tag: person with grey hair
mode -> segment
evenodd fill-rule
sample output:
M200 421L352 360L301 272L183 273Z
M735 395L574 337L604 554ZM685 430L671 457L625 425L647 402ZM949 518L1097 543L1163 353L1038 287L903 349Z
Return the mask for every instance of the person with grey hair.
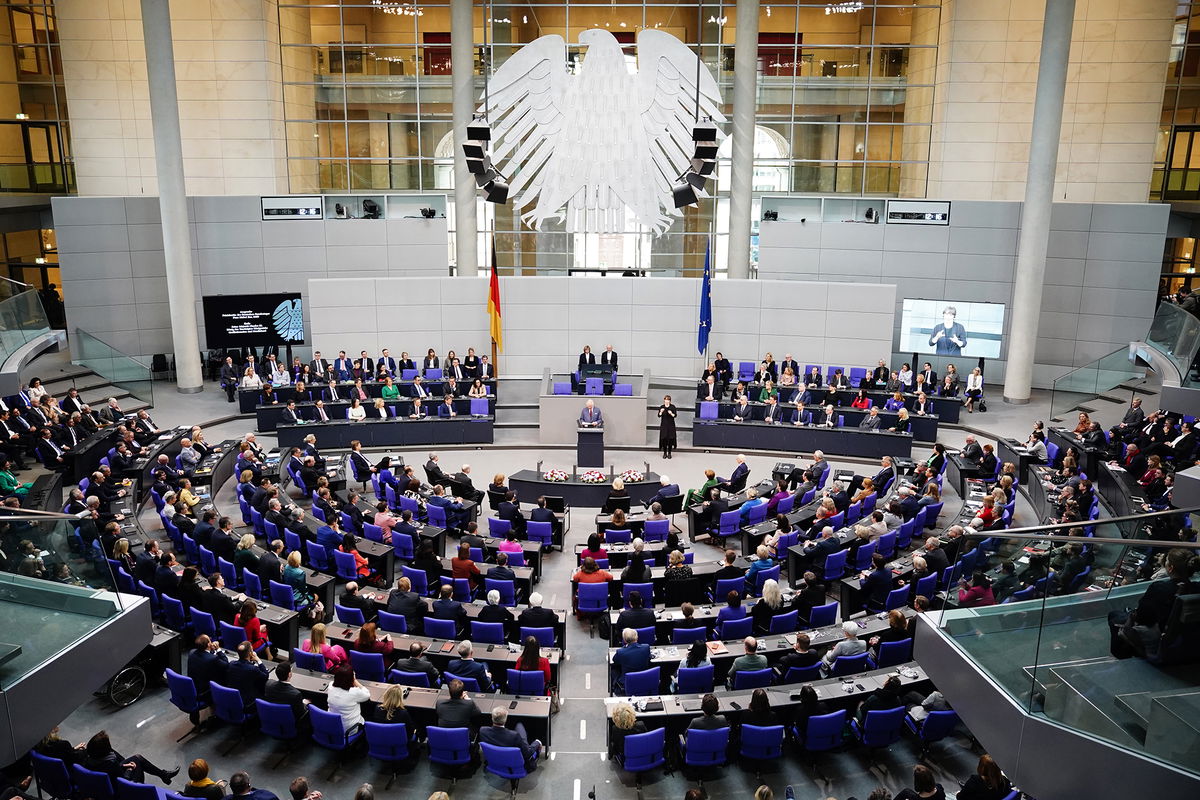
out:
M487 605L480 609L477 621L491 623L502 623L505 627L506 634L510 631L515 621L512 612L500 603L501 596L499 590L493 589L487 592L486 599Z
M613 679L612 691L616 694L623 694L625 690L624 679L626 674L641 671L649 668L651 663L651 649L649 644L638 642L638 632L632 628L625 628L622 632L623 646L612 655Z
M193 446L191 438L183 438L181 441L181 449L179 456L182 471L184 475L191 476L199 465L201 458L200 454Z
M826 670L832 667L838 657L845 656L854 656L866 652L867 647L865 642L858 638L859 629L857 623L853 621L847 621L842 624L843 639L828 650L822 660Z
M527 771L531 771L535 769L543 751L543 746L540 740L529 741L526 730L522 723L516 722L511 730L507 726L509 711L504 705L497 704L491 711L491 726L480 730L479 741L493 746L517 748L521 751Z
M458 658L453 659L449 662L446 671L461 679L474 678L477 682L481 691L488 692L492 691L491 677L486 665L473 659L473 643L469 640L464 640L459 643L457 650Z

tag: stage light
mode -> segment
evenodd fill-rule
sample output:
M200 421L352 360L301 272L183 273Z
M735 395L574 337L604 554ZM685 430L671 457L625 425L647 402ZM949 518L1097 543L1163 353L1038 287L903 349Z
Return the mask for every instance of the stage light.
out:
M682 180L674 186L672 191L675 209L697 204L698 198L696 193L691 184L686 180Z

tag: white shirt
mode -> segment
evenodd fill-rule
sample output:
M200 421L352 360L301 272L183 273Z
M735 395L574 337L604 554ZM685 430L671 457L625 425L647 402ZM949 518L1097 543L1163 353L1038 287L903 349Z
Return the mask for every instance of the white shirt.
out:
M262 388L263 382L256 372L249 375L244 375L241 381L242 388L254 389L258 389Z
M356 407L352 407L348 409L348 419L358 421L364 420L366 417L366 411L361 405Z
M978 390L982 388L983 379L981 375L972 374L968 376L967 385L968 390Z
M364 723L360 704L370 699L370 691L363 687L354 687L348 690L332 686L327 691L327 700L328 710L341 716L345 730Z

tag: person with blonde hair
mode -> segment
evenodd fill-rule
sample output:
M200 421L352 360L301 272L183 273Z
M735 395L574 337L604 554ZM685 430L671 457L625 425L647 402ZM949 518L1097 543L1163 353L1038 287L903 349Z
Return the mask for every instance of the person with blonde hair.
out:
M260 560L253 550L256 544L256 536L252 533L246 533L240 539L236 547L233 563L236 570L248 570L257 573Z
M405 686L398 684L391 684L384 693L379 704L375 709L372 721L385 724L405 724L410 738L413 734L413 722L411 716L404 706L404 694Z
M626 702L622 702L615 705L612 712L613 728L609 755L618 757L624 755L624 741L627 736L646 733L647 729L644 722L637 719L635 710L632 705Z
M305 640L301 643L301 650L312 653L319 653L325 657L327 669L331 670L343 664L348 664L349 660L345 651L340 645L330 645L327 640L326 633L326 624L318 623L312 626L309 639Z

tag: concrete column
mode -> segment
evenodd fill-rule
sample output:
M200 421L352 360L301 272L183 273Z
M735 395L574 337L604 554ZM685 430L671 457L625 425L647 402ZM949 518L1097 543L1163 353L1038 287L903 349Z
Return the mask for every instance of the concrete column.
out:
M149 90L167 284L178 389L183 394L203 391L203 379L198 340L194 278L182 154L169 0L141 0L141 5Z
M1021 221L1004 386L1004 402L1025 405L1030 401L1033 368L1040 316L1056 168L1075 4L1075 0L1047 0L1041 46L1025 193Z
M451 53L454 142L454 156L457 275L462 276L474 276L478 274L479 263L477 242L478 230L476 209L477 191L474 176L467 170L462 148L466 138L466 128L476 107L473 74L474 52L473 13L472 0L451 0Z
M744 279L749 277L751 230L753 155L755 132L757 64L758 60L759 4L757 0L738 0L736 8L736 23L732 123L732 145L729 214L728 277Z

